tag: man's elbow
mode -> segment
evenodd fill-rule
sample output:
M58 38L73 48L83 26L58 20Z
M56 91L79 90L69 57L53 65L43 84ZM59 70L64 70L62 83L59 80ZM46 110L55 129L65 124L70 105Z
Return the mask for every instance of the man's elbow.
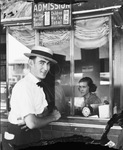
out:
M25 117L26 126L30 129L33 129L38 128L37 125L36 120L36 116L32 115L29 115Z
M37 128L35 123L33 122L29 122L31 123L26 123L26 124L29 129L33 129Z

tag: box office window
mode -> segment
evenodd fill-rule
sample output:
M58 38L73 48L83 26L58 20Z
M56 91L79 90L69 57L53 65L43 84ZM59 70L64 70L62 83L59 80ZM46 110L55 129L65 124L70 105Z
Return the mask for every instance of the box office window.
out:
M60 29L62 30L42 31L38 31L39 35L39 45L42 45L48 47L54 51L54 58L58 63L55 65L51 65L51 68L45 80L44 80L47 85L50 89L54 97L52 104L57 106L61 113L65 115L70 114L70 110L69 104L71 95L70 74L70 31L66 29ZM11 26L7 28L8 33L7 35L8 41L7 46L8 44L8 67L8 78L7 76L8 82L8 102L10 101L12 89L16 82L23 78L29 71L28 60L29 59L24 56L24 53L30 53L30 49L35 45L35 39L37 38L35 35L35 31L33 30L31 25L28 25L24 26Z
M38 29L39 35L39 44L51 48L54 52L54 59L56 59L58 63L52 66L45 80L49 87L53 87L53 93L54 99L53 104L55 104L60 111L63 116L67 116L71 115L85 117L82 113L82 109L81 107L83 100L81 93L79 89L79 80L84 77L90 77L96 85L97 89L95 94L99 97L101 102L100 105L106 104L106 108L108 105L110 110L111 98L111 76L112 71L110 68L111 61L110 55L111 51L109 47L109 32L110 34L109 25L109 21L110 21L109 17L101 17L99 18L86 19L78 20L74 21L74 26L73 30L67 29L39 30ZM8 87L9 99L11 95L11 90L15 83L22 78L29 72L28 61L26 57L22 54L30 52L30 48L35 45L35 41L36 37L31 25L27 25L23 26L14 26L8 27ZM77 115L75 109L80 109L80 111ZM94 117L99 117L99 111L98 114L93 114ZM109 117L109 110L106 115ZM89 117L93 115L91 114Z
M63 115L69 115L83 117L109 118L111 115L112 95L111 93L112 87L111 89L112 83L112 60L111 56L112 50L109 46L110 40L109 42L110 30L109 31L110 17L101 17L97 18L78 20L74 21L74 30L60 30L40 32L40 36L42 44L51 48L54 50L58 62L58 66L55 66L54 72L55 84L55 104ZM82 94L79 89L79 80L84 77L88 77L92 79L94 84L97 86L97 90L91 93L99 97L99 104L95 103L89 104L89 108L90 114L86 116L86 111L88 114L88 110L82 106L84 101L84 97L82 97Z
M107 17L93 18L88 19L76 20L74 23L74 30L75 28L74 37L74 78L73 76L74 82L73 81L74 91L74 98L73 100L74 110L73 112L75 116L91 117L102 118L109 118L111 114L110 113L111 95L110 90L110 84L111 84L110 80L111 76L110 75L112 70L109 69L109 56L110 58L109 51L109 32L110 34L109 27L109 17L105 16Z

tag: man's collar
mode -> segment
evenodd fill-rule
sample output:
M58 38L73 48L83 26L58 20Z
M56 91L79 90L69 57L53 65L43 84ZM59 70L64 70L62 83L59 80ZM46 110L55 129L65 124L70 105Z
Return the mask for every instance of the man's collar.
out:
M29 75L29 77L33 83L34 82L35 84L41 81L38 79L30 72L28 75Z

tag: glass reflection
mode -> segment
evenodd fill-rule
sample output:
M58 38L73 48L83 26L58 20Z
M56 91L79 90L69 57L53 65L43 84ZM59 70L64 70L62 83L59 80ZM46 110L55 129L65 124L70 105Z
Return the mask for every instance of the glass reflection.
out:
M17 82L21 79L29 72L28 60L29 59L24 56L24 53L26 53L30 52L30 46L31 48L32 44L28 47L29 43L27 41L32 37L30 33L28 31L32 32L31 26L15 26L11 27L8 27L8 36L7 34L8 42L7 44L8 48L8 52L7 56L8 60L8 93L7 104L8 112L10 109L10 101L11 93L13 88L16 83ZM26 38L25 39L25 40L22 39ZM25 33L24 35L22 34ZM23 42L24 41L26 42Z
M90 117L94 117L99 118L97 117L104 118L109 118L109 101L110 97L109 86L109 80L110 76L109 71L109 43L108 39L109 33L109 18L107 17L101 17L99 18L94 18L82 20L79 20L75 21L75 33L74 38L75 36L74 49L75 58L74 56L75 71L74 76L75 91L74 104L76 110L76 107L79 111L79 115L78 113L77 115L75 111L75 115ZM88 97L87 99L87 95L85 96L82 95L82 91L78 90L79 85L80 87L80 82L78 81L84 77L88 77L92 79L94 84L97 86L97 90L91 93L95 93L98 96L101 101L98 105L94 103L89 105L86 105L86 99L93 101ZM102 105L104 106L103 111L104 116L101 115L102 111L101 107ZM94 113L97 108L97 113ZM104 114L104 109L106 113L107 112L108 113Z
M59 30L53 30L40 32L40 41L44 46L48 47L53 50L55 54L54 57L57 61L58 62L57 65L53 66L52 67L50 72L47 78L47 83L48 79L53 79L55 83L54 87L54 92L55 104L57 108L58 108L62 115L63 116L65 116L69 114L70 112L70 108L69 104L70 102L70 98L72 97L71 93L70 80L70 31L66 29L63 29Z
M49 84L47 85L54 89L54 97L55 101L54 102L56 106L64 117L70 113L69 108L70 110L69 103L71 95L70 80L70 31L65 29L61 30L43 31L42 33L40 30L40 38L39 44L48 47L54 51L54 59L56 59L58 63L57 65L51 65L51 69L44 81ZM9 108L9 102L11 95L11 93L12 89L16 82L23 78L29 71L28 60L24 55L24 53L29 53L33 45L34 47L34 43L35 39L34 36L34 32L31 26L18 26L14 27L9 27L8 30L8 48L9 46L8 55L8 94L9 92L8 99L8 104Z

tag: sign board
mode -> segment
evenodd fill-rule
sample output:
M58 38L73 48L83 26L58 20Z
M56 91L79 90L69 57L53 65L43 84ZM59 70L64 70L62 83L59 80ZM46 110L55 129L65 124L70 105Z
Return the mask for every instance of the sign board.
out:
M31 4L33 5L32 8L32 24L34 29L48 29L53 28L70 27L71 25L71 6L72 5L68 4L69 5L65 4L60 5L62 4L47 3L43 3L42 2L35 4L36 3Z

